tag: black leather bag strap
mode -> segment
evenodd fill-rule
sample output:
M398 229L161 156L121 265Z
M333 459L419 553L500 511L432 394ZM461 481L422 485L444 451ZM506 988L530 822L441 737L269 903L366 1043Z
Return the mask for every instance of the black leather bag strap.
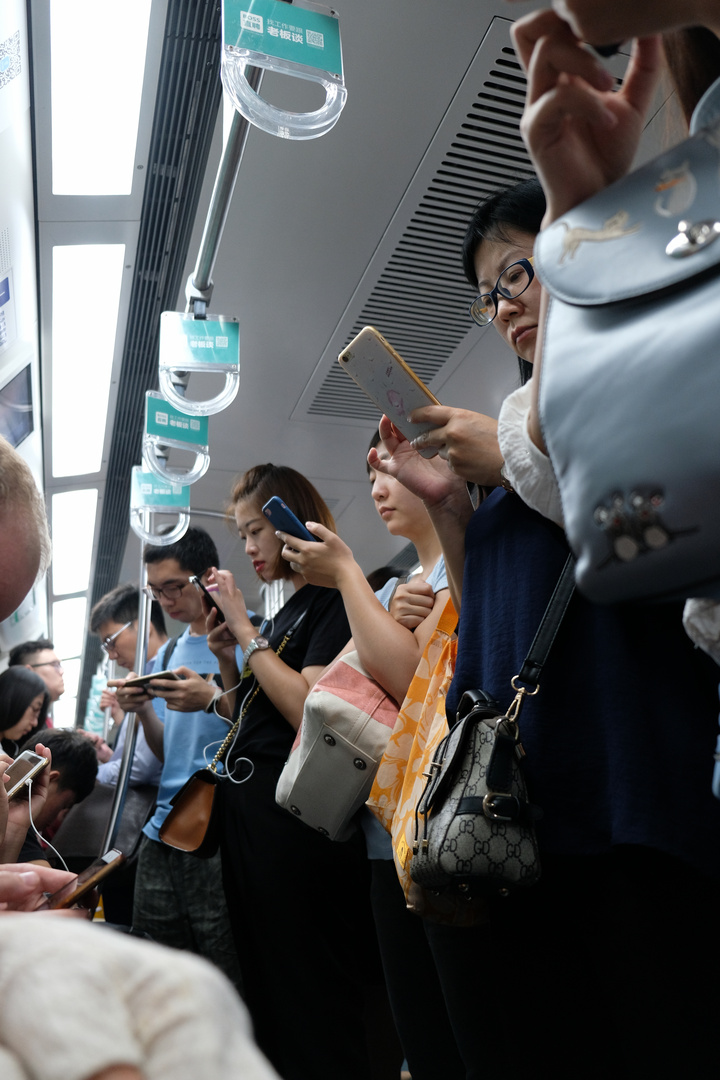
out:
M574 572L575 558L571 553L568 557L519 674L516 680L532 687L536 687L556 636L574 592L575 584Z

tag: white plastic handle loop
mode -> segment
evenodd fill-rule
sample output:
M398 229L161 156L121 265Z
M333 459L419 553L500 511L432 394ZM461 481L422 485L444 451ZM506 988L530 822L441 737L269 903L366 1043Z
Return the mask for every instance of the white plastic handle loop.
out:
M223 54L221 69L222 82L236 109L253 125L272 135L293 140L308 140L323 136L335 126L346 103L347 91L343 81L333 79L327 74L285 69L285 74L320 84L325 89L326 97L325 102L319 109L306 113L298 113L276 107L261 98L248 81L246 73L248 65L275 71L283 71L283 67L275 58L258 55L253 57L252 65L236 58L229 64Z
M167 516L173 512L170 508L160 507L142 507L130 509L130 525L133 531L140 539L157 546L169 546L181 538L186 532L190 522L190 512L185 510L178 511L178 522L169 532L157 535L145 527L145 516L149 511L150 514L157 513Z
M210 456L208 452L201 450L196 451L193 463L187 470L166 467L164 463L166 459L165 455L157 453L157 448L162 447L175 448L192 452L192 447L188 443L153 435L145 434L143 441L143 466L159 478L170 483L180 483L184 485L191 485L204 476L210 466Z
M239 373L236 366L226 373L225 384L223 390L213 398L207 400L195 401L178 392L172 378L172 369L160 366L159 371L159 387L164 398L182 412L197 415L212 415L222 411L230 405L237 395L239 388ZM203 370L208 374L213 368L193 367L193 375Z

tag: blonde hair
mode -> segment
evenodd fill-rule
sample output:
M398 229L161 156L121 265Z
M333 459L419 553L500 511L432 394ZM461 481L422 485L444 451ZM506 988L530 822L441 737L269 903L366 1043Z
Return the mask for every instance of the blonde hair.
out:
M6 524L11 518L20 517L28 532L26 539L28 546L35 544L39 557L38 577L44 576L50 564L52 550L44 501L38 489L29 466L21 456L4 437L0 436L0 522Z

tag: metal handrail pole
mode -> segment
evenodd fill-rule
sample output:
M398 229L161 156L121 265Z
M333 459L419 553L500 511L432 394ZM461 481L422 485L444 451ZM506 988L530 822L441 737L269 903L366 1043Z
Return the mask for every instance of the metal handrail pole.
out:
M103 854L115 845L129 782L138 731L139 721L135 712L126 713L126 734L115 793L102 847ZM151 602L144 590L147 580L147 568L144 562L141 550L138 620L138 629L135 660L135 670L139 675L144 672L147 656L147 647L150 625ZM143 529L149 532L149 513L146 509L143 513Z
M221 158L201 241L195 269L189 279L186 287L187 311L191 311L196 300L210 302L213 287L212 275L250 127L250 122L234 109L231 125ZM250 86L257 92L261 85L263 69L248 66L246 74Z

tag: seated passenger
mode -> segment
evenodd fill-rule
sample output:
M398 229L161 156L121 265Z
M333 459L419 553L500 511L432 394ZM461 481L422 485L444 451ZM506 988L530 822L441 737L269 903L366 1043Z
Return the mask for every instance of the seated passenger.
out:
M48 833L48 840L69 809L86 798L93 790L97 772L97 761L93 746L80 732L62 729L50 729L31 736L22 748L34 750L39 743L51 753L51 764L39 775L48 782L45 796L38 806L34 798L32 804L32 820L39 833ZM42 862L49 866L48 857L29 820L25 821L24 833L21 821L11 819L8 823L5 845L0 860L10 862ZM11 814L20 810L27 812L27 796L20 794L12 802ZM32 795L36 795L36 786L34 782Z
M65 690L62 664L55 651L53 642L45 637L35 640L24 642L16 646L11 650L9 658L9 667L18 666L23 666L36 672L44 680L49 695L50 707L62 696ZM52 726L52 722L48 716L49 722L48 726Z
M3 751L12 757L16 757L24 740L36 729L45 729L45 723L49 701L49 696L44 682L40 676L26 667L13 667L5 670L0 676L0 736Z

